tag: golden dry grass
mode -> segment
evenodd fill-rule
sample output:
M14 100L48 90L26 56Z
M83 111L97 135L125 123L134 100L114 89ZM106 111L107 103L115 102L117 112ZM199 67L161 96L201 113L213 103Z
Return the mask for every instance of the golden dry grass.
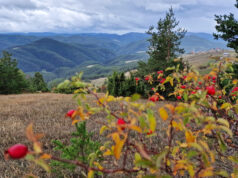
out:
M51 140L56 139L67 140L73 128L68 120L64 118L64 115L68 110L77 107L76 102L72 99L72 95L54 94L24 94L20 95L0 95L0 144L0 148L1 152L0 157L0 177L20 177L24 174L31 170L24 166L28 165L22 161L15 161L15 160L6 162L3 157L4 150L13 144L20 143L32 145L27 140L25 136L25 128L29 123L33 122L34 126L34 131L40 133L46 134L43 140L44 148L46 151L52 148ZM35 172L39 172L43 170L38 170Z
M31 164L23 160L14 160L4 161L4 150L10 146L19 143L30 145L32 145L27 139L25 135L25 130L28 124L33 123L33 128L36 133L44 133L45 135L41 142L42 142L43 146L45 152L55 154L53 150L54 145L50 142L54 139L59 139L65 143L68 143L72 132L74 129L71 124L71 120L69 118L65 118L65 113L69 110L77 107L77 102L73 99L73 95L57 94L47 93L49 94L32 94L10 95L0 95L0 144L0 178L13 178L21 177L31 171L40 177L55 177L55 175L46 174L45 171L37 166L30 167ZM101 141L106 139L105 137L98 135L101 126L95 121L105 119L106 113L97 113L87 122L87 127L88 131L95 133L92 139ZM89 103L95 102L94 97L89 95L87 98ZM118 105L113 105L111 109L117 110ZM71 175L65 175L65 177L74 177ZM158 124L161 129L165 126ZM159 102L158 105L164 104Z

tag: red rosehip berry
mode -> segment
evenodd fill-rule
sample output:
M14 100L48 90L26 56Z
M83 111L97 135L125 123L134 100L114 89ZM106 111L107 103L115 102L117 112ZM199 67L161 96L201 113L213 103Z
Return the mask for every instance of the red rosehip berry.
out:
M197 86L195 89L198 90L201 88Z
M234 92L238 91L238 87L235 87L232 91L233 94Z
M162 74L164 72L161 70L156 72L158 73L156 74Z
M138 81L141 79L137 77L136 76L135 80Z
M222 99L222 96L217 97L220 99Z
M146 76L145 79L147 81L151 78L148 76Z
M159 101L159 97L156 95L154 95L150 97L149 100L153 102Z
M214 76L213 75L212 80L216 80L216 77Z
M66 115L67 117L71 117L72 119L72 116L75 111L76 110L69 110Z
M123 125L127 123L123 120L125 119L119 118L117 121L118 126L119 125Z
M177 99L180 100L183 98L181 96L177 96Z
M150 128L149 131L148 130L147 135L151 135L153 132Z
M166 79L164 78L162 78L160 82L162 85L164 83Z
M5 151L5 155L9 155L12 159L18 159L22 158L26 156L28 152L28 147L22 144L17 144L15 145L14 145L9 148Z
M214 95L216 92L215 87L213 86L208 86L207 88L206 86L207 93L210 95Z
M211 81L215 84L216 82L216 80Z
M124 126L126 123L124 119L123 118L119 118L117 121L117 125L120 126L120 127L123 131L125 128L125 126Z
M196 94L196 91L192 91L191 94Z
M202 82L200 80L199 85L202 85Z
M186 86L184 85L181 86L182 89L186 89Z

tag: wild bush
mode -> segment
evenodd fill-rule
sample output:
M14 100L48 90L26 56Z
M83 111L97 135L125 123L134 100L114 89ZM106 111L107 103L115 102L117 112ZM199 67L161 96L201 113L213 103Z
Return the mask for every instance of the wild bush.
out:
M27 129L27 136L29 140L33 142L34 149L26 155L26 159L33 161L49 171L50 169L45 160L55 160L64 163L68 163L82 168L88 170L88 177L93 177L95 172L101 172L104 174L123 173L131 176L144 177L212 177L216 176L227 177L238 177L238 160L236 151L238 147L238 132L237 128L238 122L238 79L232 79L233 86L231 92L227 93L225 85L222 89L219 83L235 74L226 71L231 67L232 61L224 60L214 64L210 73L206 75L201 75L195 70L191 69L180 72L175 69L168 69L173 71L170 75L166 76L165 80L156 87L160 88L164 88L167 83L173 86L176 82L175 91L169 94L177 98L177 102L163 103L158 107L157 103L165 98L156 91L149 98L147 102L140 102L138 93L130 97L114 97L107 94L100 96L92 89L78 79L82 88L74 93L78 94L78 108L71 113L72 124L89 120L93 114L106 113L108 117L95 124L101 124L102 126L99 132L100 136L105 138L105 142L100 148L103 154L104 159L113 161L98 162L94 157L90 157L89 164L79 160L72 160L58 157L45 153L40 143L40 136L33 133L31 124ZM85 96L88 92L95 97L95 105L89 105ZM13 151L8 149L5 153L5 157L12 157ZM118 105L117 109L111 107L114 105ZM15 152L19 151L14 146ZM25 151L20 153L25 156ZM224 76L219 78L220 74ZM148 82L154 82L149 79Z

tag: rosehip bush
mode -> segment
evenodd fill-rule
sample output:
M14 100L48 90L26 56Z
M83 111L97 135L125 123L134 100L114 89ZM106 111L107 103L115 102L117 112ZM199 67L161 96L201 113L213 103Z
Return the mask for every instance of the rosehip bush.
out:
M164 81L154 83L154 77L144 81L153 84L154 92L146 102L142 102L138 94L135 94L130 97L114 97L108 94L100 97L93 89L82 83L83 89L75 92L78 97L79 106L71 116L72 125L92 119L92 115L100 113L106 113L107 115L104 120L100 121L101 127L99 133L101 137L105 137L105 141L100 148L104 159L112 161L100 162L93 157L88 160L90 164L84 162L76 159L72 160L51 155L47 155L44 151L41 146L38 146L31 160L47 158L53 160L78 166L87 171L89 177L93 177L95 173L109 174L123 173L126 175L141 177L145 176L152 177L238 177L238 159L236 150L238 149L238 102L237 98L238 94L237 90L238 80L232 79L232 92L227 92L226 86L222 87L218 84L233 74L226 72L236 58L229 61L220 61L213 66L209 74L205 75L200 75L198 71L191 69L182 71L178 71L178 67L170 68L171 74L167 75L160 71L156 72L157 78ZM159 107L157 104L164 100L164 95L158 91L167 89L166 85L169 85L175 89L168 95L174 97L178 101L162 103ZM86 93L93 95L96 101L94 105L87 104ZM33 134L28 134L28 138L35 144L39 142ZM115 104L121 106L116 109L111 107Z

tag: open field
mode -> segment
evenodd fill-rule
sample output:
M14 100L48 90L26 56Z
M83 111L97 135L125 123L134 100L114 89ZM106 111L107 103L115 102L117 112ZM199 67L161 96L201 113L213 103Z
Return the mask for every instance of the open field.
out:
M37 166L30 168L28 162L21 160L18 161L14 160L5 161L3 155L6 148L17 143L32 145L26 138L25 133L26 126L33 121L33 128L36 133L44 133L45 135L42 141L45 152L58 154L52 151L53 145L50 140L59 139L65 143L68 143L71 133L74 129L71 124L71 119L63 117L69 109L73 109L77 107L76 101L71 97L74 95L56 94L46 93L48 94L32 94L10 95L0 95L0 166L0 178L16 178L21 177L32 170L33 174L37 175L40 177L56 177L53 175L47 175L44 170ZM102 120L106 115L102 113L93 116L87 123L87 127L89 131L96 133L93 137L94 140L101 140L105 138L98 134L100 127L100 125L95 124L95 120ZM94 99L90 94L87 98L89 103L93 103ZM74 177L71 175L65 175L65 177ZM118 108L117 106L113 106L113 110ZM157 105L164 103L160 102Z
M68 120L64 118L64 114L70 109L76 107L76 102L72 99L72 95L52 94L23 94L21 95L0 95L0 141L0 148L1 152L0 157L0 177L17 177L22 176L23 173L27 173L28 171L27 167L20 161L10 161L6 162L3 158L3 153L6 148L14 144L18 143L29 144L25 136L25 129L28 124L32 122L34 123L34 130L39 133L44 133L45 135L44 139L42 140L44 144L44 148L47 150L52 148L51 140L54 138L58 138L66 141L70 133L73 128ZM36 170L36 172L43 171L41 170Z

